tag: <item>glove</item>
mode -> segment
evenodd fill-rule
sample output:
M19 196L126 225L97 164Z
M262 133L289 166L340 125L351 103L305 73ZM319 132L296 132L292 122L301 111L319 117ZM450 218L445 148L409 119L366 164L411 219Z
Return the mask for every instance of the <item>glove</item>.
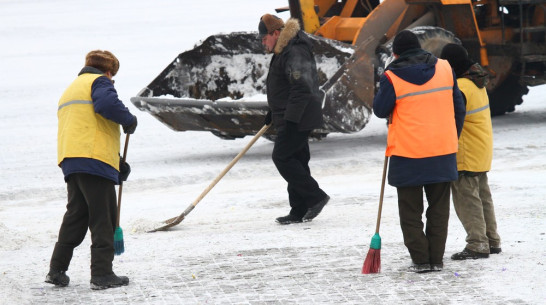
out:
M121 159L119 167L120 171L119 176L119 182L127 181L127 179L131 171L131 167L130 166L127 162L123 162Z
M270 125L272 121L272 115L271 111L268 111L265 117L264 121L264 125Z
M133 134L135 132L137 125L137 117L133 115L134 121L133 123L129 125L123 126L123 130L125 134Z

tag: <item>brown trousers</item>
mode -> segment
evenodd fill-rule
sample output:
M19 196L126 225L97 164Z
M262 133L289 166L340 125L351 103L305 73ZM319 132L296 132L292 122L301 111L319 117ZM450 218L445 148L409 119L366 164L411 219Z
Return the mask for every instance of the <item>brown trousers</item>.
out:
M91 235L91 276L98 276L112 274L112 264L114 257L114 236L117 213L115 182L98 176L80 173L70 175L67 183L68 197L68 202L59 233L58 240L53 251L50 264L52 270L67 271L72 257L74 248L80 245L84 239L89 228Z
M460 174L458 180L452 183L453 202L456 213L462 224L467 234L466 241L467 243L466 248L473 251L483 253L490 253L489 247L500 247L500 237L497 232L497 226L492 197L488 183L487 173L480 173L471 175L465 174Z
M429 263L434 264L438 264L443 263L443 258L445 250L445 245L447 237L450 205L450 182L441 183L427 184L423 186L407 187L397 187L400 222L405 244L414 263L421 264ZM423 188L426 195L428 206L426 210L426 229L422 220L423 211L424 213Z

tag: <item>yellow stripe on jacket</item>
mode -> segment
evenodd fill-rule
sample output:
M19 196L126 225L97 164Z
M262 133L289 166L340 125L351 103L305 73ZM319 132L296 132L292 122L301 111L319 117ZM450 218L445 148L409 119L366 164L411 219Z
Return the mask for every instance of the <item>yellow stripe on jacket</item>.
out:
M119 124L103 117L94 111L91 93L92 84L102 74L96 74L86 73L77 77L75 81L67 88L60 99L58 106L58 166L66 158L90 158L98 160L110 165L117 170L119 170L120 133Z
M484 172L490 170L492 161L493 149L493 136L491 119L488 96L485 88L479 88L470 80L466 78L457 79L459 88L465 96L467 101L466 110L466 115L462 131L459 140L459 149L457 155L457 163L458 171Z

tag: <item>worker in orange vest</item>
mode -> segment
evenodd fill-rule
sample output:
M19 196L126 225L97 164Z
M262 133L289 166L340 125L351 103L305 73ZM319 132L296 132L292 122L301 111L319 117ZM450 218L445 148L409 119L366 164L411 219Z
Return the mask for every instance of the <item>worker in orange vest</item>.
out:
M412 261L408 271L417 272L442 271L447 236L450 205L450 182L457 180L457 166L456 155L459 136L461 132L465 115L464 102L453 71L447 61L439 59L432 54L422 49L417 36L407 29L397 34L393 42L394 61L388 65L380 80L380 87L373 101L373 111L378 118L389 118L389 125L386 154L390 159L388 183L397 188L400 223L405 244L410 254ZM429 205L426 211L426 228L421 217L424 210L423 188Z

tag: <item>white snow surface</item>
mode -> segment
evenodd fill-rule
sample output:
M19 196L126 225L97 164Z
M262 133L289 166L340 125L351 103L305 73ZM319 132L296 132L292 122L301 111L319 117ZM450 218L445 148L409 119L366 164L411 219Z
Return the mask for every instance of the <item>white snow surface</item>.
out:
M374 117L362 131L352 134L331 134L323 140L311 142L312 159L310 165L313 175L332 199L318 218L307 224L278 226L273 219L288 213L286 186L270 159L273 143L261 138L180 225L167 232L144 233L166 219L176 216L186 209L249 141L249 137L233 141L222 140L207 132L175 132L132 105L129 100L150 82L178 55L209 35L224 32L255 30L262 14L287 5L286 1L235 0L231 1L62 0L50 1L26 0L5 0L0 2L1 69L0 162L0 304L285 304L346 303L357 304L363 289L386 303L413 304L475 304L483 302L493 304L546 304L546 246L546 157L546 86L533 88L514 113L494 118L494 158L489 180L494 199L503 252L484 260L454 262L448 256L465 248L465 233L452 208L443 272L417 275L404 272L410 261L399 226L395 188L386 186L381 228L382 246L382 273L362 276L360 270L374 232L387 131L384 121ZM68 273L72 279L69 288L56 288L43 282L66 204L66 188L61 171L56 165L57 102L60 96L82 67L85 54L92 49L109 49L120 59L121 67L115 78L119 96L139 120L139 125L130 142L127 159L133 170L123 189L121 218L126 252L114 260L114 271L131 278L130 286L97 292L89 290L89 236L76 250ZM263 252L254 268L239 274L205 274L212 266L233 263L249 254ZM281 268L268 268L267 260L285 251L296 257ZM237 275L248 287L235 286L231 292L225 288ZM275 286L288 281L302 284L300 289ZM332 302L332 290L341 295L344 302ZM288 302L281 301L280 292L288 293ZM256 295L261 286L271 294ZM319 266L314 273L304 269ZM343 278L342 285L330 279Z

